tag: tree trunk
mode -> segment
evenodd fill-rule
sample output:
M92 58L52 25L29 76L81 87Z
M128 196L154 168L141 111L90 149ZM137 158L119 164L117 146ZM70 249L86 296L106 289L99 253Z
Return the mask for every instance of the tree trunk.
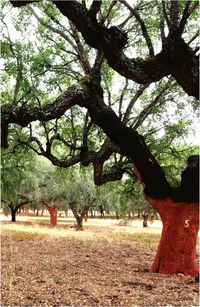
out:
M119 215L118 211L115 211L116 219L119 219Z
M27 207L25 207L25 215L28 216L29 216L29 208Z
M41 216L43 216L44 212L44 207L42 207Z
M86 212L84 216L84 221L87 222L88 218L88 212Z
M57 224L57 207L50 207L52 208L48 208L48 210L50 214L50 224L56 226Z
M195 275L199 271L196 256L196 247L199 225L199 210L198 203L175 203L169 198L162 200L156 200L146 197L150 204L157 209L160 214L163 224L163 229L160 241L155 259L153 264L152 271L167 274L172 274L183 273L187 275Z
M131 214L132 213L128 212L128 220L131 220Z
M83 217L81 216L76 216L77 226L76 225L76 230L83 230Z
M10 207L11 213L11 222L16 222L16 214L17 210L14 208Z
M143 227L148 227L148 225L147 220L144 220L143 223Z
M65 213L66 218L68 215L68 209L65 209L64 211Z

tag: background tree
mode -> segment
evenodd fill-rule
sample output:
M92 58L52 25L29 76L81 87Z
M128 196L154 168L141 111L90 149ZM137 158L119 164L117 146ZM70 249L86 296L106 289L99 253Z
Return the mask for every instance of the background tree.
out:
M83 230L83 221L84 217L88 214L88 211L93 209L95 207L97 200L96 190L94 184L88 176L88 174L84 173L84 174L75 170L73 170L73 176L72 174L68 175L68 177L65 176L62 180L63 188L63 197L67 203L73 214L76 220L76 230Z
M11 215L11 221L14 222L16 221L16 213L22 206L30 204L33 200L35 196L38 185L38 173L36 167L36 158L31 151L27 152L21 150L15 149L14 155L10 148L9 151L3 152L2 157L2 163L1 200L3 208L9 208Z

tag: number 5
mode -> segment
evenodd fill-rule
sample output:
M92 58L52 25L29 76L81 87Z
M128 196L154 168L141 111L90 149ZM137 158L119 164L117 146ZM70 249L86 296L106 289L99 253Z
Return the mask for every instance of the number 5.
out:
M185 223L184 227L187 228L189 227L189 219L187 219L186 221L185 219Z

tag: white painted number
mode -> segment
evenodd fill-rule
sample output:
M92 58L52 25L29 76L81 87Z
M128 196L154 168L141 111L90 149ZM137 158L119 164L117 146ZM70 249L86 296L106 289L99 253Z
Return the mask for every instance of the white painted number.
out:
M189 220L185 220L185 224L184 227L187 228L189 227L189 221L191 220L187 219Z

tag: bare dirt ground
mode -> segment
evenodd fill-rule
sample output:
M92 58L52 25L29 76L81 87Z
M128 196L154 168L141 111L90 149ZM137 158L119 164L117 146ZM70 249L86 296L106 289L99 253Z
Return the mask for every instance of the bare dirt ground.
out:
M199 306L198 299L198 285L193 278L181 275L177 276L169 276L151 273L149 269L153 261L159 239L159 234L141 234L146 237L145 241L135 233L135 240L120 234L114 238L113 229L108 227L104 229L97 227L91 227L82 232L80 237L66 237L43 234L38 235L27 231L20 232L14 228L10 230L2 225L2 260L1 264L2 278L2 299L1 306L36 307L49 306L119 306L123 307L144 306ZM64 228L60 226L60 231L69 232L75 231L68 226ZM51 232L51 226L37 226L46 230ZM110 234L113 239L107 240ZM21 227L19 222L17 227ZM24 225L24 229L29 226Z

